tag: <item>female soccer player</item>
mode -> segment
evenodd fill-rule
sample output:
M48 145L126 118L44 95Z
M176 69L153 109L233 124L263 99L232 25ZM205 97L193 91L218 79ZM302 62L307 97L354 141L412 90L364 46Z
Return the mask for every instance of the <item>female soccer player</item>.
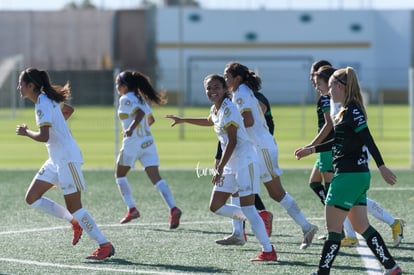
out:
M159 171L159 158L151 131L150 126L155 121L151 113L151 109L148 103L152 103L161 104L165 103L162 94L155 91L148 77L140 72L130 71L124 71L117 76L116 85L120 97L119 99L118 116L122 124L123 132L123 143L117 161L115 176L118 187L122 197L128 208L127 215L119 222L122 224L127 223L134 219L138 218L140 214L135 205L132 192L127 178L127 174L134 165L139 160L152 183L157 188L168 207L170 212L170 229L178 228L182 211L177 207L173 196L166 181L161 178Z
M328 82L330 76L336 69L332 68L329 62L322 60L312 64L311 69L310 77L312 84L319 95L317 106L318 128L318 134L309 145L309 147L330 139L333 137L333 123L331 117L331 99L329 95ZM310 175L309 182L310 187L319 198L323 205L326 198L326 193L328 189L333 175L332 164L332 155L330 151L320 153ZM324 68L323 69L319 71L320 68Z
M328 232L328 237L324 244L321 254L318 271L313 274L329 274L334 260L340 249L342 227L344 220L348 216L354 229L365 238L367 244L380 263L384 266L384 273L393 275L402 274L402 270L396 263L387 248L380 234L369 224L366 207L367 195L371 178L368 166L367 156L363 148L365 144L377 165L384 180L391 185L396 184L396 175L385 166L381 154L372 137L367 124L367 117L363 102L360 86L355 72L352 67L336 70L329 79L329 89L333 102L341 102L341 111L336 115L334 127L335 134L333 139L319 145L302 148L295 152L296 159L300 159L312 153L333 150L333 163L335 173L330 186L325 203L325 216Z
M238 110L229 98L226 83L223 77L219 75L208 75L204 80L204 85L207 96L213 104L211 108L209 117L205 118L183 118L172 115L166 115L173 120L172 126L181 123L189 123L201 126L213 126L221 145L223 152L222 156L216 168L216 172L212 179L214 186L210 202L210 209L213 213L227 217L240 220L248 220L255 235L262 246L262 250L258 257L251 259L251 261L277 261L277 257L276 252L267 235L264 223L254 206L255 194L259 192L260 188L259 169L257 165L257 157L252 144L243 125L243 120ZM235 205L225 204L229 197L237 191L240 197L240 207Z
M329 92L328 82L330 77L336 69L329 65L318 66L321 64L326 64L327 61L322 60L312 64L312 83L317 91L321 94L318 104L318 134L308 146L313 146L323 142L329 140L329 136L333 135L333 119L338 112L341 104L338 102L334 103L328 94ZM319 196L324 205L326 194L329 188L329 185L333 175L332 158L332 151L320 152L316 163L310 177L310 184L312 188ZM381 221L387 223L391 228L393 240L393 246L398 247L403 238L403 229L405 222L401 219L396 219L393 216L374 200L367 198L367 208L368 212ZM341 242L341 247L350 247L357 246L359 243L355 232L347 217L344 223L344 230L345 236ZM325 190L321 184L321 174L325 184ZM365 146L364 151L369 154ZM329 105L328 98L331 100Z
M32 181L25 198L27 203L32 207L52 215L72 222L74 233L72 244L76 245L84 229L99 245L99 247L86 259L102 260L115 254L115 249L102 233L89 213L82 207L81 198L81 191L86 187L81 169L83 161L81 152L68 127L65 120L70 116L73 111L70 106L63 103L70 98L69 83L64 86L52 85L47 72L33 68L28 68L20 73L18 87L21 97L31 100L35 105L36 121L39 131L30 130L28 126L24 124L16 126L16 135L26 136L36 141L45 143L48 151L49 157ZM55 185L59 186L63 193L67 209L42 195Z
M217 244L226 245L243 245L247 239L247 237L244 231L244 224L237 220L233 220L233 231L231 237L226 238L217 240L216 241ZM270 133L273 137L274 131L274 123L270 104L268 100L262 93L258 91L254 91L255 98L257 98L263 113ZM259 194L255 194L255 206L259 214L265 223L266 231L269 237L271 236L273 225L273 215L270 211L266 210L265 206ZM220 161L222 154L221 146L219 141L215 158L216 160L216 165ZM239 199L237 194L232 194L231 201L233 204L240 205ZM241 232L238 231L243 231L244 240L235 236L240 236Z
M275 139L269 132L268 128L258 101L254 95L253 91L259 91L261 88L261 81L260 77L243 65L235 62L231 62L226 65L224 75L227 85L232 93L232 100L243 117L243 122L250 139L254 144L259 159L261 178L271 198L280 203L297 224L301 226L304 236L303 240L300 246L301 249L306 249L312 242L314 236L318 229L317 225L312 225L305 217L293 197L284 190L280 178L282 171L278 165L278 148ZM243 236L237 236L231 235L225 239L234 238L243 238Z

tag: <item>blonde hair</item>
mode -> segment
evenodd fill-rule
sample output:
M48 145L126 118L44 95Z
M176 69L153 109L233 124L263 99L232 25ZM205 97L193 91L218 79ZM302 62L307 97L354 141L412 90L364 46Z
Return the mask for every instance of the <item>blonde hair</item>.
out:
M345 68L339 69L334 72L332 78L336 81L344 85L344 102L340 110L335 119L336 120L342 117L345 110L350 102L354 101L361 110L366 118L367 120L367 114L365 109L363 100L362 91L360 87L357 75L353 67L347 67Z

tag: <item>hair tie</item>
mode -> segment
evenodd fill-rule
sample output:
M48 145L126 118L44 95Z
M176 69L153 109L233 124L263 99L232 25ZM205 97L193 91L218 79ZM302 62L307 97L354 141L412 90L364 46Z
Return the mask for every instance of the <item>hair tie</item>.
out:
M336 80L345 86L347 85L347 82L334 75L333 76L335 80Z
M30 80L32 82L36 85L35 86L40 88L43 86L41 85L37 82L37 80L36 82L34 78L32 78L28 69L26 69L25 72Z
M119 76L120 82L126 85L128 85L128 84L125 80L123 76L123 72L119 74Z

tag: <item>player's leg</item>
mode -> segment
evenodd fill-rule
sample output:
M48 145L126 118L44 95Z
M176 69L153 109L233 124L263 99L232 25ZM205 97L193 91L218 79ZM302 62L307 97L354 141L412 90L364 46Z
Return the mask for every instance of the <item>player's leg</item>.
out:
M118 187L118 189L123 200L127 207L127 213L120 221L121 224L127 223L134 219L140 217L140 214L136 207L136 205L133 197L133 193L131 189L130 185L128 181L127 175L130 170L134 165L136 160L136 154L137 154L136 150L127 150L121 149L117 159L117 162L115 174L115 181Z

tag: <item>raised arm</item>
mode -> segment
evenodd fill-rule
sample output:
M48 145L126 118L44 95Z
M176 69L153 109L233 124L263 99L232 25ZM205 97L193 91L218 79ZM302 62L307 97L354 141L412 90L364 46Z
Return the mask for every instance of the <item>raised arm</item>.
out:
M166 115L165 117L173 120L171 127L175 126L176 124L187 123L200 126L213 126L213 122L207 118L184 118L173 115Z

